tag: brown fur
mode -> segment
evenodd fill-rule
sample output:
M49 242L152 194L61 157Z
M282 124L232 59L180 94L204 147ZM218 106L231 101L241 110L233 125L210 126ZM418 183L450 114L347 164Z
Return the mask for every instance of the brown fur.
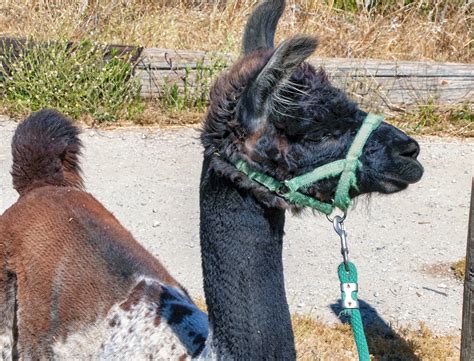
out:
M77 129L59 113L44 111L34 114L18 127L12 146L14 156L13 177L21 198L0 217L0 356L8 359L11 352L23 359L47 359L55 357L54 348L59 339L65 341L71 336L81 343L80 333L103 323L112 314L124 313L136 317L150 317L161 330L172 330L165 325L161 326L161 310L167 307L173 312L173 302L181 302L189 314L193 314L195 307L184 289L174 280L157 259L144 249L122 225L94 197L82 190L82 180L79 173L78 157L81 148ZM160 311L152 315L136 313L139 302L144 307L150 307ZM140 331L157 340L153 330L147 329ZM112 319L105 323L110 326L115 323ZM123 346L112 343L114 349ZM41 167L31 160L37 159ZM171 301L162 300L161 295ZM169 340L177 338L171 334ZM137 322L146 322L141 318Z
M0 218L0 233L2 237L3 259L7 258L5 271L15 274L17 278L19 313L19 337L20 353L34 355L49 354L48 345L52 344L57 337L65 337L69 333L95 321L104 316L117 300L125 299L129 291L134 285L136 276L143 274L160 280L169 285L179 287L177 283L156 259L143 249L109 212L87 193L71 188L46 186L35 190L23 197ZM97 251L97 245L90 241L98 238L111 240L109 246L117 249L130 265L115 263L113 256ZM120 275L120 270L130 273Z
M78 138L79 130L71 125L61 114L53 110L42 110L31 115L26 121L19 125L13 139L12 155L13 159L12 175L14 188L22 195L34 188L46 185L69 186L83 189L83 181L80 173L81 171L78 159L80 157L82 144Z

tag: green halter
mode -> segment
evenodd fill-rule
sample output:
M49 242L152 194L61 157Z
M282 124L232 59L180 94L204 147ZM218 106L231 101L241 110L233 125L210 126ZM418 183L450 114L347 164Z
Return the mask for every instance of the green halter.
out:
M252 180L257 182L264 186L269 190L276 193L291 203L300 206L313 208L325 214L331 214L334 209L338 208L344 211L351 205L351 200L349 194L351 188L357 188L356 170L362 168L362 164L359 160L365 145L369 137L372 133L383 121L383 116L371 114L368 114L357 134L349 150L345 159L338 160L324 165L317 168L312 171L297 177L281 182L272 177L251 168L243 159L236 162L235 166ZM325 203L299 192L300 189L305 189L314 183L321 180L333 177L340 176L334 199L332 203Z

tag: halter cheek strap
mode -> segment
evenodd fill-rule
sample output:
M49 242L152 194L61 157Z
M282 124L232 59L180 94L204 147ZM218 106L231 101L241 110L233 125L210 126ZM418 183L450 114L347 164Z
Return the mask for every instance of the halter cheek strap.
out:
M358 132L347 154L345 159L335 161L316 168L312 171L291 179L281 182L273 178L250 167L248 163L241 159L235 163L236 168L245 174L251 179L266 187L270 191L276 193L294 205L313 208L325 214L331 214L334 209L338 208L344 211L351 205L351 200L349 195L350 189L357 189L357 185L356 170L362 168L362 164L359 159L362 153L364 147L369 137L379 126L383 121L383 116L371 114L368 114ZM318 181L336 176L340 176L336 190L334 199L332 203L326 203L301 193L300 190L306 189L314 183Z

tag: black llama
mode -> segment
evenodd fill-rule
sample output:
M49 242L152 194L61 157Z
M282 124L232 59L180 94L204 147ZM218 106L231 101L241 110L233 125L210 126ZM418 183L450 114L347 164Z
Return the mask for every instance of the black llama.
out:
M267 0L260 3L248 22L243 41L244 56L227 72L218 79L211 92L211 102L202 133L202 140L205 150L200 193L201 225L201 244L205 293L212 337L208 341L208 351L222 359L251 360L271 359L288 360L295 359L295 350L289 310L285 294L282 260L282 239L284 232L285 210L298 211L299 207L254 181L238 170L234 164L242 159L257 171L283 181L311 171L317 167L344 158L355 136L367 115L341 91L331 85L325 73L304 62L317 47L317 39L306 36L297 36L283 42L275 48L273 44L276 26L285 6L285 0ZM370 192L393 193L404 189L421 178L424 169L416 159L419 153L419 146L414 140L393 126L383 123L371 135L359 160L363 165L357 173L357 189L351 189L350 197ZM337 185L337 177L314 183L305 190L306 194L322 202L331 202Z

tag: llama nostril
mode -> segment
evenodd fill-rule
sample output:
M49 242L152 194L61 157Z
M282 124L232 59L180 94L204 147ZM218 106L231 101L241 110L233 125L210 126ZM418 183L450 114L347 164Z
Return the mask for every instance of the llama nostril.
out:
M417 142L413 140L408 142L401 146L397 153L398 153L399 156L416 159L418 156L420 152L420 148Z

